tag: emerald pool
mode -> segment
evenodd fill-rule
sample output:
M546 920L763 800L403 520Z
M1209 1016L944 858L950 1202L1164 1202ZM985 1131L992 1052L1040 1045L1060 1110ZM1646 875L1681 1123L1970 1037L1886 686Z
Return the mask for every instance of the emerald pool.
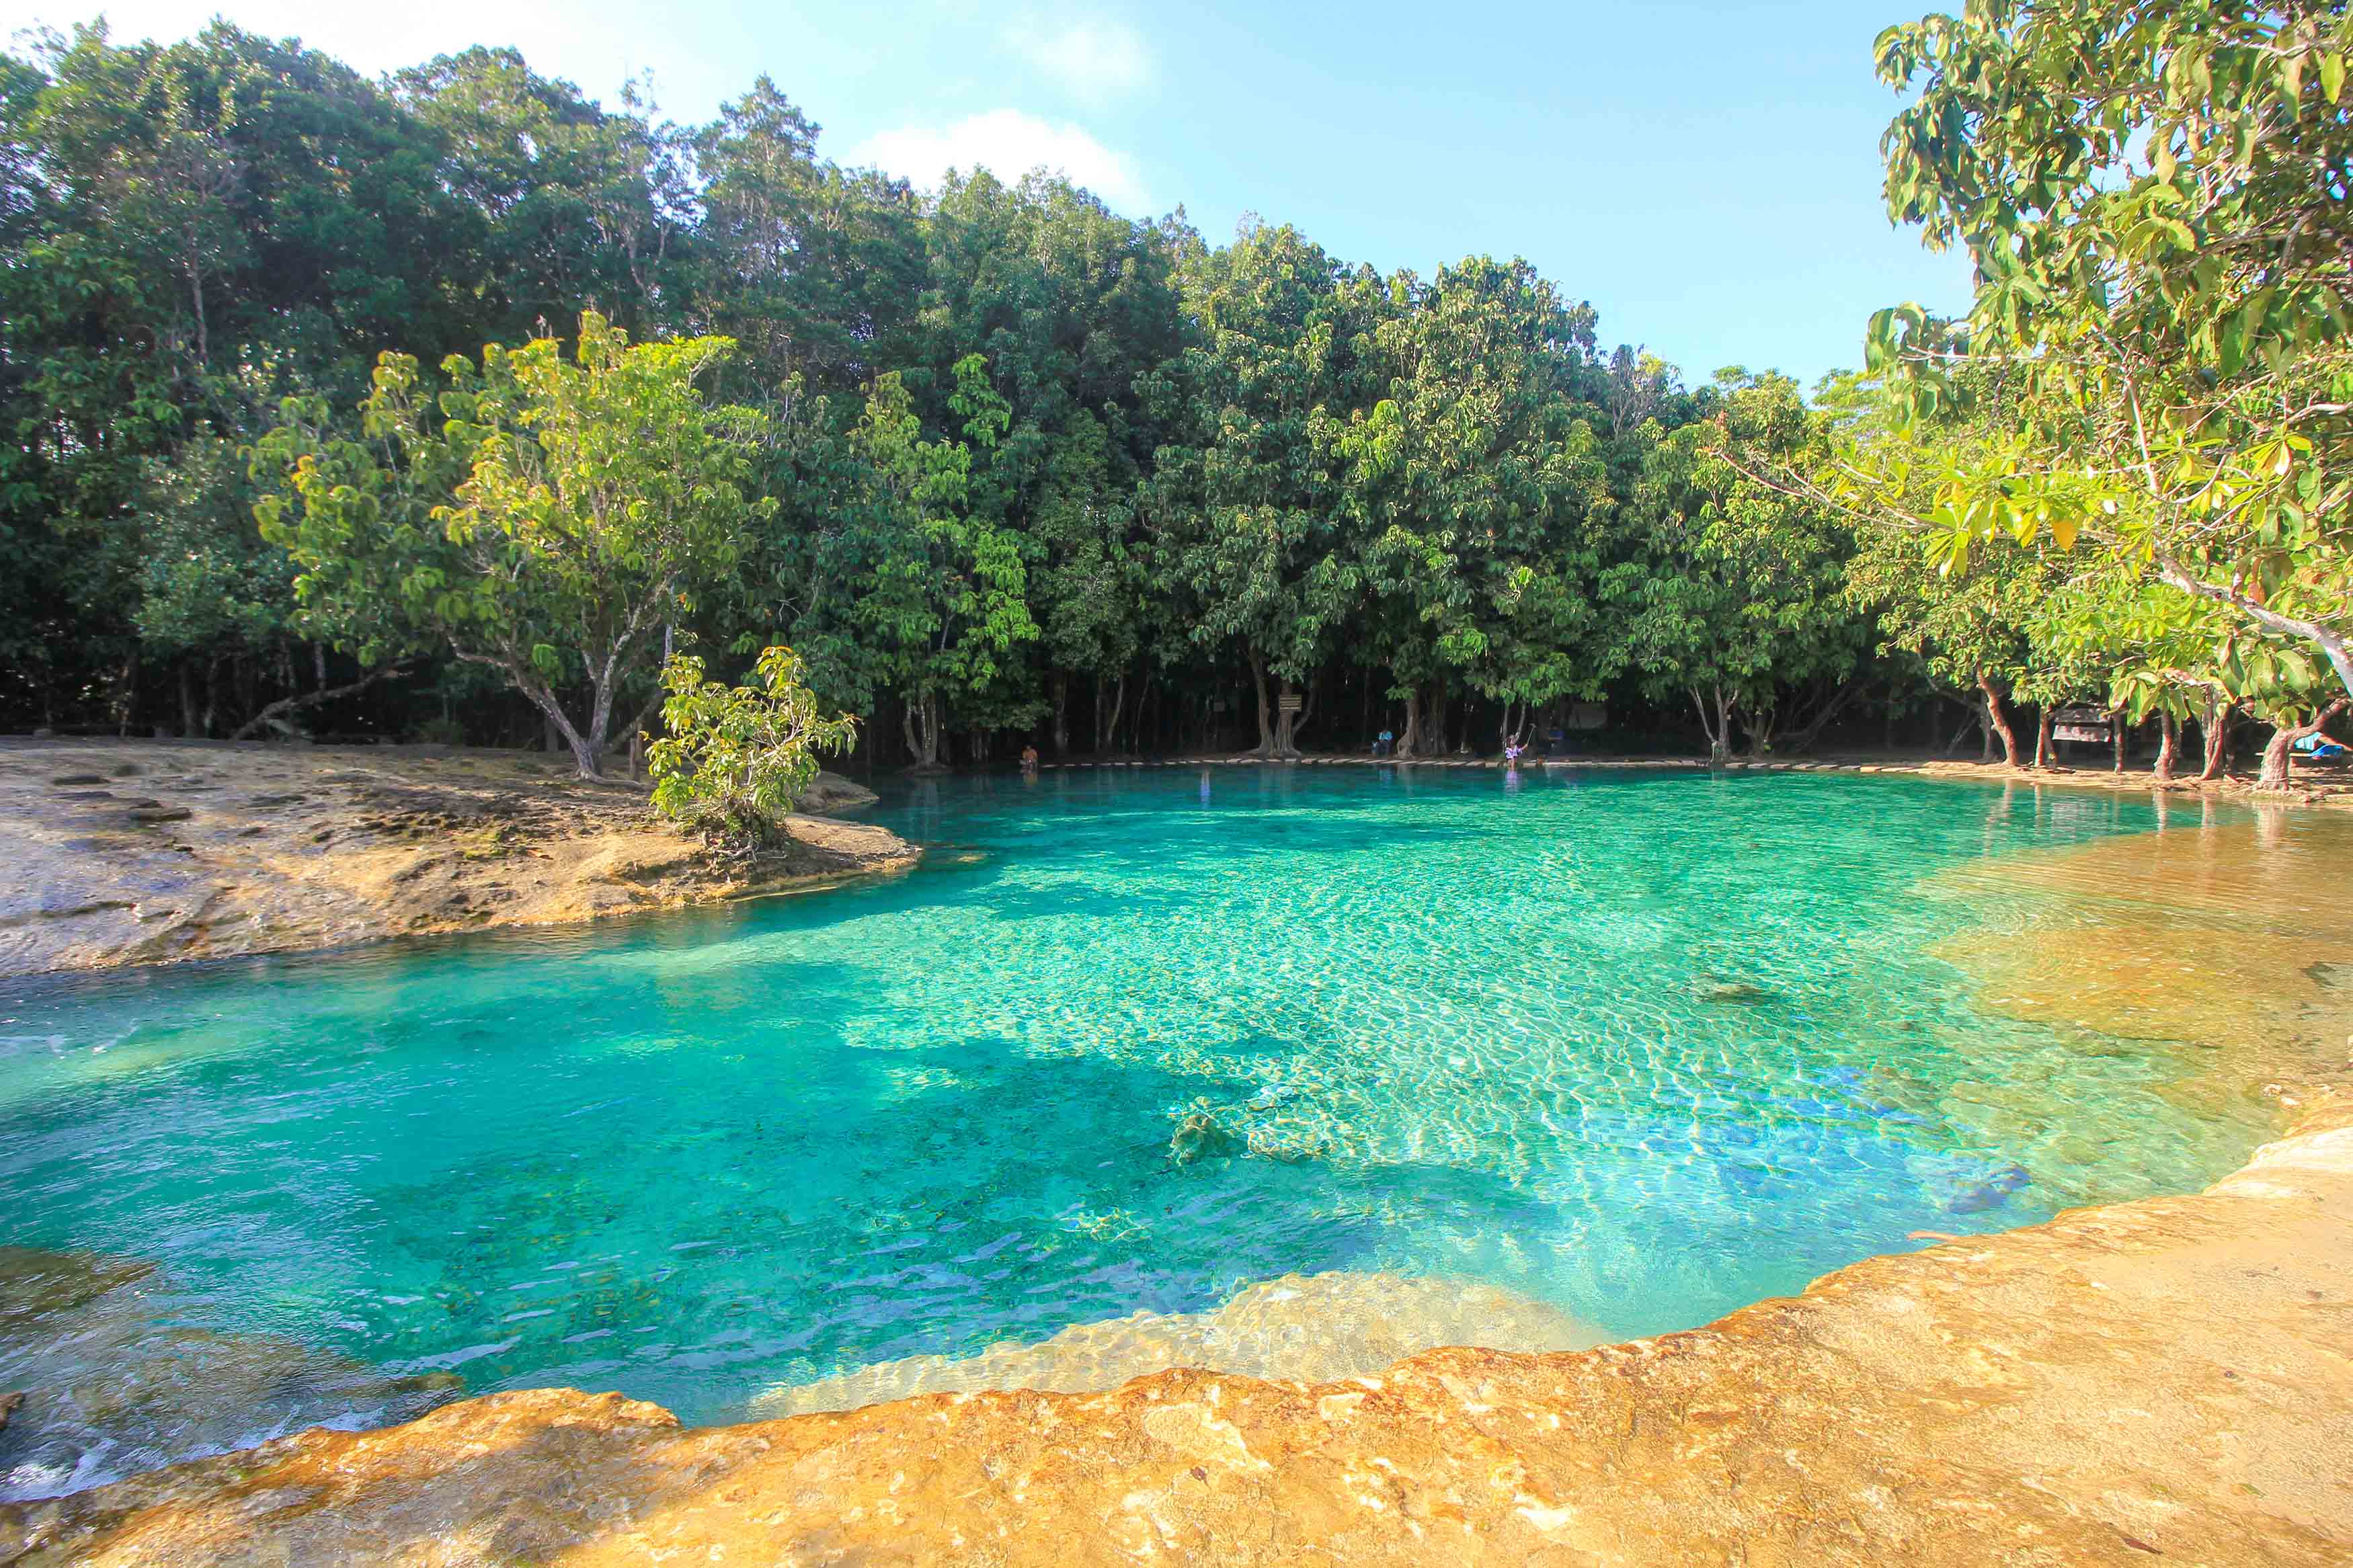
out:
M618 1389L701 1423L738 1417L762 1392L913 1354L962 1355L1124 1313L1200 1311L1257 1280L1330 1269L1467 1279L1536 1299L1622 1337L1689 1327L1932 1230L2003 1229L2084 1202L2193 1187L2237 1163L2263 1130L2259 1114L2190 1110L2160 1091L2181 1069L2164 1049L1979 1015L1968 978L1930 952L1942 938L2018 911L1980 908L1956 868L2155 827L2147 798L1843 775L1163 766L896 784L872 816L934 850L904 879L715 910L313 956L0 985L0 1244L154 1260L156 1309L182 1347L264 1335L389 1373L448 1373L470 1391L558 1384ZM187 1452L187 1434L111 1453L12 1453L0 1432L0 1482L33 1496ZM269 1419L364 1421L384 1412L327 1382ZM1171 1131L1198 1108L1250 1152L1172 1161ZM52 1339L44 1377L79 1352Z

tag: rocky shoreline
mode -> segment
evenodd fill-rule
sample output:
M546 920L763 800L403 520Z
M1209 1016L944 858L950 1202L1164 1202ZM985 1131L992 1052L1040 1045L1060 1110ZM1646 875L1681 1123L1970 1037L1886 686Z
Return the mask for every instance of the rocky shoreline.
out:
M297 747L255 743L65 742L0 740L0 853L12 873L0 896L0 977L338 947L396 937L566 922L813 887L910 868L919 852L883 827L818 815L871 802L871 791L826 773L789 823L793 849L750 872L722 866L651 812L641 786L580 782L565 761L524 752L411 747Z

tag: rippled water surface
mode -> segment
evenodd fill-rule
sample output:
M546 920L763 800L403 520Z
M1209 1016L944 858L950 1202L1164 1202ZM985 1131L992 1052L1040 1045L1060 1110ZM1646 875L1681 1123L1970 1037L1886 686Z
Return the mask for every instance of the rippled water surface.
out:
M1534 1299L1623 1337L1694 1325L1927 1229L2007 1228L2077 1202L2190 1186L2235 1163L2262 1130L2254 1111L2191 1113L2158 1090L2182 1070L2163 1048L1978 1014L1965 977L1928 950L1984 921L1956 866L2153 827L2146 800L1832 775L1553 775L1234 768L1113 771L902 786L874 815L939 849L896 883L590 929L8 989L0 1015L0 1243L158 1260L153 1310L174 1333L269 1336L370 1374L452 1373L470 1391L554 1384L621 1389L703 1422L739 1415L764 1392L909 1356L959 1355L1130 1312L1213 1309L1252 1281L1326 1269L1464 1278ZM1250 1152L1173 1163L1171 1131L1197 1108Z

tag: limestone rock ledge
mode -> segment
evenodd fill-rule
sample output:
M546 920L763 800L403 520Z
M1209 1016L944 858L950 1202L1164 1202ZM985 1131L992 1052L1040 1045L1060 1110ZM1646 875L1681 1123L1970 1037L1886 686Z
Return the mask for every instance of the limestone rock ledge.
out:
M912 866L918 852L881 826L807 815L791 819L793 848L749 875L720 867L649 810L642 786L582 783L566 762L523 752L410 748L0 741L0 976L341 946L397 936L564 922L812 886ZM818 813L871 802L875 796L849 780L824 773L802 806Z
M373 1433L310 1432L58 1500L0 1508L0 1562L16 1564L632 1563L1472 1563L1599 1564L2079 1563L2340 1564L2353 1560L2353 1102L2336 1100L2207 1193L2074 1211L2045 1225L1868 1260L1694 1331L1559 1355L1442 1349L1407 1359L1378 1377L1308 1385L1180 1370L1153 1373L1104 1394L941 1394L849 1412L689 1432L650 1405L562 1390L488 1395Z

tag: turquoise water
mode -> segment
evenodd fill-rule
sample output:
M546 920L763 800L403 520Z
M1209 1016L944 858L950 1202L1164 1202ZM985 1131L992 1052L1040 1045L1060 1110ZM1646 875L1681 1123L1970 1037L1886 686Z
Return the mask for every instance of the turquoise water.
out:
M1928 1229L2008 1228L2078 1202L2191 1186L2238 1162L2255 1124L2195 1119L2154 1092L2179 1069L2159 1054L1977 1016L1963 977L1925 950L1978 918L1965 896L1922 882L1968 860L2145 830L2145 802L1840 775L1554 775L1236 768L1072 772L904 786L872 815L941 849L908 879L712 913L0 990L0 1243L160 1259L175 1323L291 1339L396 1373L452 1372L472 1391L555 1384L620 1389L702 1422L732 1417L760 1390L919 1352L957 1354L1134 1310L1209 1308L1253 1279L1335 1268L1470 1277L1541 1299L1627 1337L1694 1325ZM1172 1163L1171 1130L1199 1105L1260 1152Z

